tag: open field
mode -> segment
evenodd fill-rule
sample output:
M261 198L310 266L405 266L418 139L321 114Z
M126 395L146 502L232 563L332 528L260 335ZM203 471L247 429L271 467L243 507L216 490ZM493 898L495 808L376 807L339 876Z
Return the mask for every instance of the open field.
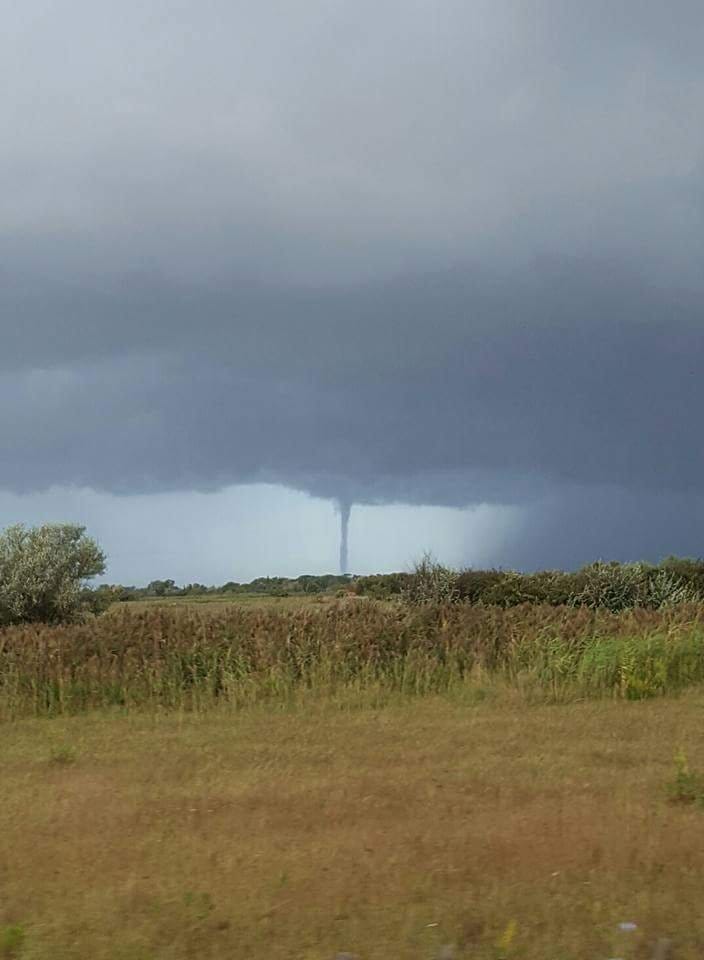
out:
M0 956L39 960L229 958L324 960L348 950L367 960L430 958L452 943L459 958L648 957L650 940L673 937L678 958L700 958L704 952L704 912L700 907L704 866L704 810L667 802L666 783L673 777L673 753L683 745L693 768L704 769L704 693L636 702L603 701L556 706L529 706L513 691L491 693L480 705L460 696L396 699L381 709L362 706L354 697L284 709L212 710L202 713L98 713L47 720L29 719L3 725L0 827ZM620 922L637 923L636 932L620 931Z
M704 955L704 912L700 909L704 864L704 742L704 607L699 604L615 613L531 605L506 609L456 605L413 608L370 601L342 601L297 609L207 605L125 605L83 625L14 627L0 631L1 800L0 807L0 959L5 960L225 960L328 960L347 950L364 960L604 958L649 958L652 940L673 938L677 960ZM680 770L682 803L669 796L679 750L685 750L692 776Z
M205 606L225 609L233 605L248 608L283 610L293 610L317 607L336 603L339 599L333 594L320 593L316 594L306 594L302 593L279 596L263 593L240 593L222 594L209 594L179 597L146 598L129 601L129 607L135 610L159 607L166 607L174 609ZM124 607L126 604L115 604L116 608Z

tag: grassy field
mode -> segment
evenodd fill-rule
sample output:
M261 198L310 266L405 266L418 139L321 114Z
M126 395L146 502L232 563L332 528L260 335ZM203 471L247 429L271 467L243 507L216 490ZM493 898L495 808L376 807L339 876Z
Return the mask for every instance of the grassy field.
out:
M380 710L352 697L282 708L118 715L107 712L4 724L2 732L2 803L0 807L0 956L58 960L229 958L327 960L346 950L369 960L433 958L451 944L458 958L642 957L658 937L674 938L677 958L700 958L704 950L704 913L700 906L704 864L704 810L667 801L674 752L684 746L693 769L704 768L704 693L637 702L604 701L531 707L514 691L497 689L479 704L459 695L390 701ZM619 929L623 922L638 924L634 932Z
M467 960L647 958L656 939L672 938L677 960L704 955L704 912L700 907L704 862L704 750L704 606L618 613L562 608L405 607L352 600L293 609L238 605L127 605L83 625L15 627L0 632L0 960L226 960L329 960L346 951L365 960Z
M214 593L199 596L148 598L129 601L129 607L136 611L147 608L165 607L174 609L205 606L224 609L232 605L248 608L283 610L294 610L317 607L337 603L339 598L330 593L308 594L301 593L284 596L275 596L263 593L221 594ZM116 603L117 608L125 605Z

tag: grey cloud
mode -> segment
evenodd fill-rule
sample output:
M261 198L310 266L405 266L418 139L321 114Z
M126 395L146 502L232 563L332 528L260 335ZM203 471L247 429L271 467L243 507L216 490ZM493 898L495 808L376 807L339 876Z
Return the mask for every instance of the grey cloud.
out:
M585 531L590 524L573 489L599 491L605 529L622 496L643 503L665 496L681 518L694 515L704 464L695 420L703 407L704 285L700 275L704 220L704 74L700 62L704 8L692 2L536 2L307 4L294 14L289 4L227 2L75 3L70 12L40 0L8 10L0 114L14 134L0 161L0 483L18 492L74 483L123 493L198 489L264 479L347 501L464 504L483 502L529 504L526 555L541 552L529 526L560 532L537 518L548 501ZM683 542L687 524L675 522L672 535Z
M339 274L344 278L471 256L515 256L528 249L590 248L599 229L600 244L634 247L669 207L667 181L690 175L703 154L702 75L698 69L683 77L670 37L690 48L701 34L703 13L686 2L665 7L621 2L618 15L594 4L492 2L427 4L309 4L295 15L279 4L185 3L122 4L120 15L109 2L75 4L70 23L61 9L34 1L10 12L5 37L5 116L17 135L3 158L3 217L13 241L49 240L57 258L92 271L152 262L171 276L240 270L271 278L301 276L316 284ZM647 206L622 238L609 227L624 194L646 189Z
M116 340L101 363L14 374L8 382L5 410L10 411L12 396L21 396L18 414L7 414L6 449L12 453L4 481L33 486L75 480L123 489L202 487L255 479L270 479L332 494L348 485L352 499L424 499L461 504L481 500L511 501L546 482L611 482L644 489L695 490L704 469L704 456L692 433L692 419L704 402L699 366L704 337L698 306L683 295L677 300L604 264L575 264L568 269L553 265L507 290L481 277L451 274L370 288L355 294L293 297L267 303L265 322L239 322L213 307L208 322L159 325L161 344L150 339L151 359L109 356L120 349ZM139 337L140 313L113 324L125 348ZM26 466L38 442L32 423L41 423L46 462L35 476ZM73 325L77 345L83 332Z
M493 562L519 568L572 568L599 558L627 561L647 559L657 561L672 553L688 556L700 556L704 518L704 497L703 493L675 494L671 492L652 492L599 485L577 487L570 485L548 497L535 499L524 511L519 526L507 544L495 551Z

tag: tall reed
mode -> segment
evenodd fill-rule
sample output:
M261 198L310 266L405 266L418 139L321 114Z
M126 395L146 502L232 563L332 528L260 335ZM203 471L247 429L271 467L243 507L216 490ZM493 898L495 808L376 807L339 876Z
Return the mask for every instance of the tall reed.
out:
M554 699L588 696L644 697L670 692L704 680L704 604L685 604L660 611L633 610L622 613L531 605L507 608L452 605L413 608L361 600L307 609L283 611L237 607L149 608L120 607L84 625L11 627L0 632L0 717L54 715L110 706L196 709L218 702L235 706L265 700L285 701L307 690L324 696L348 689L376 689L412 694L447 691L459 685L477 683L477 675L531 688L541 696Z

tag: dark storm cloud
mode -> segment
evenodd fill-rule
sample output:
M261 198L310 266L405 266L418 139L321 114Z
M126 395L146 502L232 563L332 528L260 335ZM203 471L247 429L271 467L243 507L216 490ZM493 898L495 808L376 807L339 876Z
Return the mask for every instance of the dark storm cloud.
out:
M132 305L133 317L114 318L112 333L91 346L89 308L84 330L74 317L63 326L54 313L55 348L71 354L84 344L89 360L5 376L5 482L21 488L75 480L123 490L205 487L244 480L276 479L330 495L348 488L351 499L402 499L465 503L480 499L515 500L545 482L609 482L646 489L696 490L704 468L704 453L691 427L704 402L700 364L704 333L697 304L683 295L676 301L634 277L624 278L606 264L544 265L536 277L514 278L510 290L471 272L404 281L354 292L301 293L249 302L243 309L267 316L267 321L231 320L225 309L238 295L180 299L153 291ZM170 305L172 324L152 326L149 318L152 302ZM209 319L199 325L188 319L195 303ZM113 344L102 360L96 356L110 335ZM141 340L141 354L132 355L134 340Z
M75 3L70 12L32 0L8 15L2 109L14 136L0 159L0 433L3 485L23 492L73 482L123 492L216 488L229 483L268 479L347 501L467 504L573 502L569 517L581 516L574 488L645 504L670 495L680 518L692 513L704 466L697 421L703 407L704 287L700 276L704 219L704 71L700 65L704 12L700 4L536 2L307 4L303 13L281 3Z
M701 556L704 524L704 492L674 493L670 490L657 492L599 484L587 486L568 485L530 503L523 511L519 526L507 543L498 545L493 551L490 562L499 565L521 568L572 568L597 558L625 560L658 560L671 553L687 556Z

